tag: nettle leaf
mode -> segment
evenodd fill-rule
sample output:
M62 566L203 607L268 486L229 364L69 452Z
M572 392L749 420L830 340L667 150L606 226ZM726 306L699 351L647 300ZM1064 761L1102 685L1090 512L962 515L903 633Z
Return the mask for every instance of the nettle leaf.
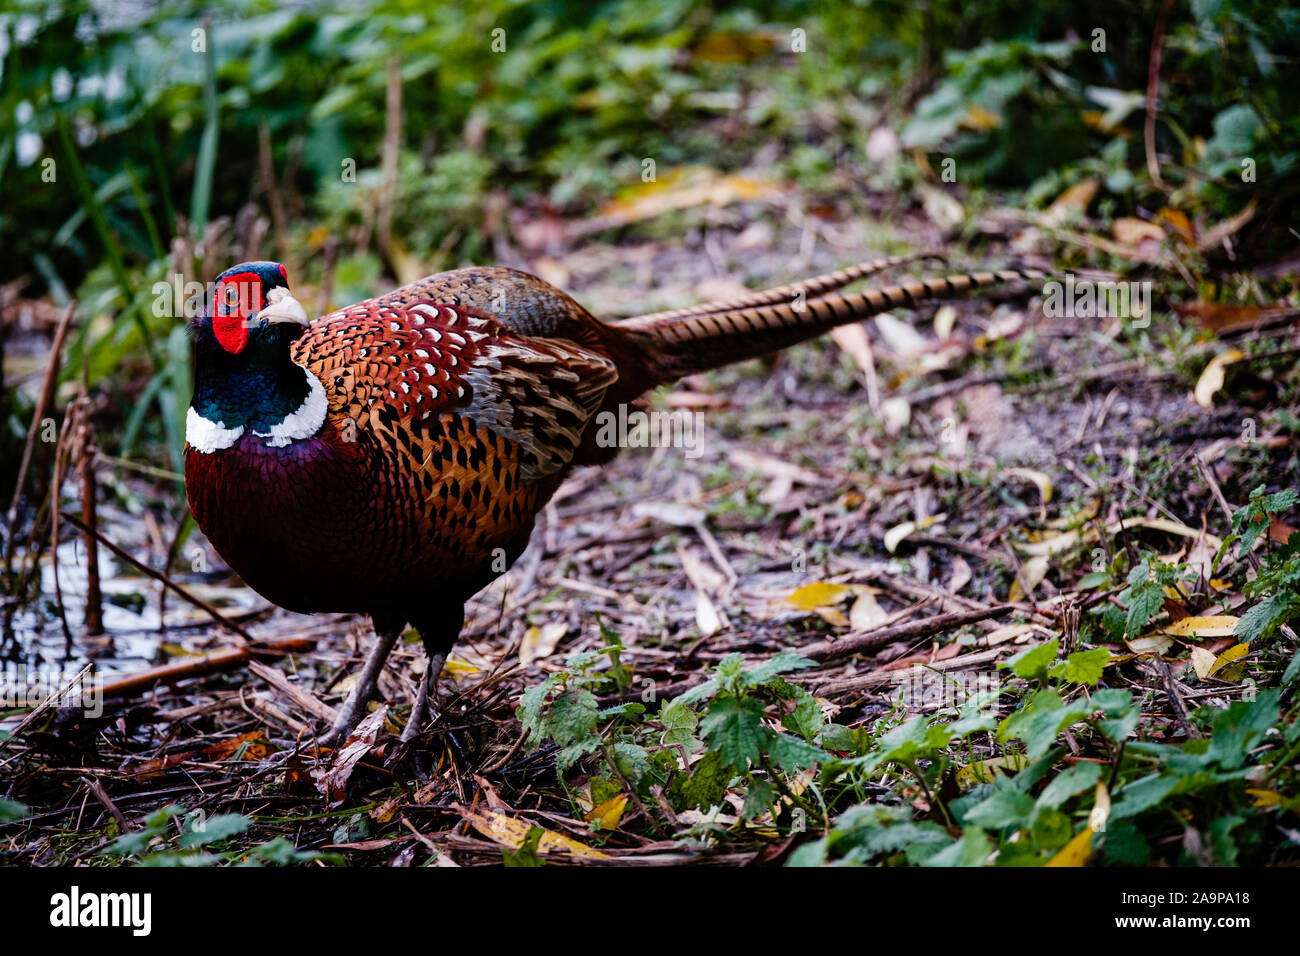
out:
M657 719L665 728L659 741L665 746L683 746L689 751L696 750L700 742L694 735L699 723L699 717L692 708L678 701L666 702L661 703L661 708Z
M964 825L972 824L988 829L999 830L1008 826L1020 827L1025 825L1034 809L1034 801L1029 796L1014 790L998 790L965 812L960 821Z
M1103 849L1108 859L1121 866L1138 866L1146 864L1150 859L1150 848L1145 836L1137 826L1126 820L1109 820L1103 836Z
M1163 607L1165 597L1163 588L1157 580L1149 580L1130 589L1128 600L1128 611L1125 623L1125 636L1135 636L1141 634L1146 628L1151 619L1159 613Z
M558 695L550 705L545 722L548 733L556 743L565 746L593 734L597 725L598 703L594 694L586 688L576 689L570 688Z
M559 675L550 675L542 683L526 689L521 697L515 714L529 735L529 746L537 746L543 742L547 735L545 724L545 702L551 690L560 680Z
M1121 819L1138 814L1160 803L1173 789L1178 782L1177 776L1155 773L1123 786L1117 793L1111 808L1110 819Z
M252 818L239 814L219 814L208 818L203 821L201 830L196 826L182 835L178 843L180 847L193 847L205 845L229 838L245 831L253 824Z
M773 761L778 767L787 772L793 772L811 767L828 756L824 751L800 738L787 734L773 734L772 739L768 745L767 751Z
M1033 842L1040 848L1053 853L1066 845L1073 835L1073 823L1069 816L1055 809L1041 807L1034 817L1032 825Z
M770 809L775 801L776 790L768 780L755 780L749 784L741 810L741 817L747 821L762 814Z
M744 672L744 685L751 687L763 686L780 674L816 666L814 662L792 651L783 651L771 658L760 662L751 669Z
M1058 807L1071 797L1086 790L1091 790L1101 778L1102 766L1092 762L1081 762L1059 774L1044 788L1037 801L1037 806L1041 808L1054 809Z
M972 827L965 829L961 838L951 845L928 857L923 865L930 866L967 867L984 866L993 848L983 830Z
M1058 680L1087 685L1095 685L1103 675L1105 664L1110 658L1110 651L1104 647L1083 651L1077 651L1069 655L1067 660L1056 665L1050 672L1050 676Z
M1026 748L1026 757L1036 761L1050 749L1060 731L1071 725L1090 713L1090 705L1083 701L1074 701L1067 707L1058 693L1052 690L1043 690L1031 697L1023 709L1008 716L999 727L998 739L1004 742L1013 738L1022 739Z
M644 747L626 742L616 742L613 746L614 761L620 773L636 786L651 770L650 754Z
M1006 664L1018 676L1027 680L1038 680L1044 675L1051 664L1056 658L1059 647L1059 640L1055 638L1048 642L1032 647L1011 658Z
M807 691L790 684L794 691L795 707L793 711L782 716L782 725L788 730L808 740L813 740L825 724L825 718L817 701Z
M760 761L769 733L763 725L763 704L756 699L727 696L713 699L702 722L702 730L711 750L716 751L729 766L741 772L747 770L750 761Z
M1107 688L1091 694L1091 702L1093 707L1100 710L1108 716L1118 716L1131 710L1133 706L1133 696L1131 692L1113 688Z
M1234 629L1234 635L1241 643L1248 643L1269 633L1287 620L1296 595L1286 592L1281 592L1273 595L1253 606L1240 617Z
M1282 679L1283 685L1295 682L1300 676L1300 649L1293 656L1284 673ZM2 804L0 804L0 819L3 819L3 813Z

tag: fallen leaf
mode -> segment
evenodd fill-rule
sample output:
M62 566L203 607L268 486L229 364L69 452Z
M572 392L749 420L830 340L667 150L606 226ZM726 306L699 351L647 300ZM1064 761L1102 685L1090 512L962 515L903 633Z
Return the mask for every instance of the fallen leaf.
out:
M952 562L952 572L947 587L948 593L958 594L972 579L972 571L970 565L960 555L956 555Z
M1160 633L1175 636L1223 637L1233 635L1239 617L1222 614L1221 616L1192 616L1186 617L1167 627L1160 629Z
M1045 555L1031 557L1025 561L1012 583L1008 600L1013 603L1023 600L1044 580L1050 567L1050 558Z
M598 822L601 830L616 830L628 801L628 794L620 793L608 799L585 814L583 820L589 823Z
M527 629L520 647L519 657L521 666L526 667L534 661L548 657L554 652L559 642L567 634L568 626L562 622L549 622L541 627L533 625Z
M947 513L926 517L921 522L905 521L889 529L885 534L883 540L884 546L888 552L892 554L906 537L919 530L923 530L946 521Z
M1092 851L1092 839L1093 833L1090 828L1086 828L1073 838L1043 866L1050 867L1081 867L1085 865Z
M1230 647L1218 656L1209 670L1206 676L1213 676L1221 671L1229 664L1243 657L1250 652L1249 644L1241 643Z
M981 760L960 768L955 776L956 785L962 789L968 789L976 784L992 782L995 776L1001 775L1005 771L1020 771L1028 765L1028 759L1022 754L1011 754L1006 756Z
M456 805L463 818L480 833L498 844L513 850L517 849L524 843L534 826L527 821L510 816L499 810L481 814L460 806ZM536 849L542 854L559 853L583 859L609 859L609 855L578 842L565 835L539 828L543 830Z
M1125 644L1136 654L1164 654L1173 644L1173 639L1164 635L1153 634L1127 640Z
M880 626L888 619L889 615L879 604L874 594L869 591L865 591L858 595L852 606L850 613L850 624L853 629L859 631L870 630Z
M1225 380L1225 367L1243 358L1244 354L1241 350L1233 347L1214 357L1203 370L1194 389L1193 396L1198 405L1207 409L1212 407L1214 395L1223 388Z
M311 772L318 790L328 800L330 807L337 807L343 803L347 795L347 784L357 763L373 748L379 732L388 716L388 706L380 705L376 710L365 717L349 735L344 745L335 754L330 766Z
M854 593L854 588L842 584L818 581L810 583L799 588L785 599L785 603L804 610L812 611L818 607L838 604Z
M1192 647L1190 656L1193 668L1198 677L1203 679L1207 677L1214 666L1217 657L1212 652L1201 647Z
M1045 225L1061 225L1071 218L1085 215L1088 207L1099 190L1100 182L1096 177L1089 177L1069 187L1054 201L1042 217Z

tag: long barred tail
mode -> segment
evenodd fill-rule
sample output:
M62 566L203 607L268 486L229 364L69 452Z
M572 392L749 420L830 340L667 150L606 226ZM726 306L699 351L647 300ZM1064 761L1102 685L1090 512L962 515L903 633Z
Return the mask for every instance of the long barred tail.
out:
M935 279L918 279L858 293L823 294L800 301L760 304L690 316L619 322L614 327L628 331L657 362L659 383L671 382L679 377L774 352L815 337L839 325L860 321L896 308L916 308L921 301L959 295L968 291L1016 281L1032 281L1046 278L1048 274L1034 269L1006 269L997 271L957 274ZM806 286L797 283L782 290L798 290Z
M745 308L791 301L802 292L805 299L819 298L829 293L889 269L925 259L944 259L940 253L928 252L909 255L878 258L797 282L753 293L730 300L712 302L694 306L636 316L614 323L623 328L642 328L663 321L737 310Z

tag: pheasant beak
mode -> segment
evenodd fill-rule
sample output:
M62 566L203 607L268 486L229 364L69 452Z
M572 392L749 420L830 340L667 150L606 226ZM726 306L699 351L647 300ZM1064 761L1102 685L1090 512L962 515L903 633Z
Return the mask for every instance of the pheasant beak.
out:
M307 327L311 324L304 306L290 294L286 293L275 301L260 311L259 315L267 324L292 323Z

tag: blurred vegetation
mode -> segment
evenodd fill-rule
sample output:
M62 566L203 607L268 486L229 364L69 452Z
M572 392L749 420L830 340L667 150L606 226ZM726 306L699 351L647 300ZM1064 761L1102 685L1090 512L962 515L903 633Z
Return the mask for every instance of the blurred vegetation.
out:
M582 216L638 182L644 157L662 169L699 161L730 170L762 160L806 190L864 203L868 186L899 190L929 175L941 156L956 158L962 188L1024 189L1027 201L1044 202L1084 174L1104 174L1103 211L1117 216L1172 203L1190 214L1230 215L1244 205L1241 157L1252 157L1273 210L1295 202L1300 113L1290 86L1300 34L1300 12L1260 0L1203 0L1173 9L1165 44L1157 141L1170 196L1160 194L1145 172L1142 129L1151 35L1159 3L1116 0L1095 4L984 2L711 5L693 0L527 3L504 0L430 8L413 0L313 3L289 10L261 1L147 4L11 2L0 15L0 244L0 282L28 276L24 295L80 300L86 321L65 368L79 368L81 347L89 348L91 375L139 410L111 451L127 455L141 437L166 440L176 466L188 383L184 339L172 318L154 315L152 286L179 268L187 279L208 279L250 246L251 214L270 218L271 233L256 251L288 261L298 283L316 282L337 253L331 300L342 303L382 288L385 277L492 260L501 216L522 207ZM400 71L401 116L388 235L376 235L376 211L386 201L383 159L390 69ZM914 157L881 182L863 156L867 135L881 121L897 126ZM1260 257L1275 252L1285 233L1263 230L1246 238Z

